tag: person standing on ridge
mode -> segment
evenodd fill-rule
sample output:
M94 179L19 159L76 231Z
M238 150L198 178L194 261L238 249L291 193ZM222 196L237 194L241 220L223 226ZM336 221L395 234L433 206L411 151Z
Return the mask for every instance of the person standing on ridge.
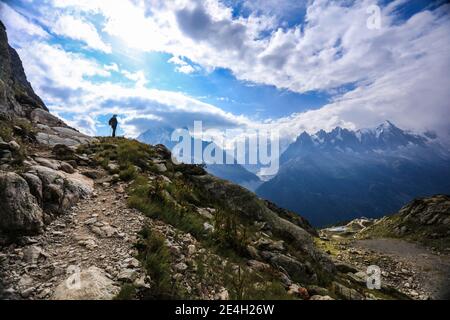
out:
M112 137L115 137L116 133L116 129L118 124L117 115L113 115L113 116L109 121L109 125L111 126L112 130Z

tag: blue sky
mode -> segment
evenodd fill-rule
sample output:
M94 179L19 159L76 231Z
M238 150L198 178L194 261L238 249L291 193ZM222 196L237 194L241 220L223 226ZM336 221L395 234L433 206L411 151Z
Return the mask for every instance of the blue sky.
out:
M444 70L450 70L449 5L444 1L395 0L391 1L365 0L361 1L217 0L186 0L160 1L124 0L115 2L95 0L0 1L0 18L6 25L11 44L19 51L30 82L51 110L82 131L96 135L108 134L107 120L113 112L120 116L120 134L135 136L152 126L165 125L176 127L192 126L194 120L203 120L206 126L217 128L277 128L288 142L304 131L329 130L338 125L350 128L374 126L387 118L403 128L417 131L434 130L444 136L449 134L449 76ZM379 23L375 28L369 25L374 18Z

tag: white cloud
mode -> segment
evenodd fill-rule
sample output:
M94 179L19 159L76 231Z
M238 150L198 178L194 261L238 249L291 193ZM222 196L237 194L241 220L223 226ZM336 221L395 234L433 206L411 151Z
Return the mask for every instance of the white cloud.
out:
M7 29L9 41L14 44L17 45L28 42L32 38L40 38L44 39L49 37L48 33L44 29L38 25L30 21L24 16L13 9L8 5L0 1L0 19L5 25Z
M120 72L119 71L119 67L116 63L112 63L108 65L104 65L103 68L108 71Z
M196 69L185 61L180 58L181 57L173 56L172 58L167 61L178 66L175 69L176 71L187 74L190 74L196 71Z
M190 74L196 71L191 65L183 65L185 66L180 66L176 68L177 71L181 73L188 74Z
M59 45L52 45L42 42L32 42L17 50L23 62L24 68L28 78L36 92L50 105L55 104L65 104L70 105L74 97L77 97L86 90L87 78L95 76L107 77L111 74L95 61L88 59L78 54L65 51Z
M121 73L127 78L135 82L137 87L144 87L147 82L147 80L143 71L131 72L126 70L122 70Z
M91 116L87 115L77 115L74 120L67 120L60 116L68 125L78 129L83 133L88 135L95 136L96 134L96 127L98 124Z
M111 46L103 42L94 25L80 18L76 18L72 16L68 15L64 15L57 17L56 21L50 23L51 30L58 35L66 37L86 43L88 47L93 49L102 51L107 53L111 53Z

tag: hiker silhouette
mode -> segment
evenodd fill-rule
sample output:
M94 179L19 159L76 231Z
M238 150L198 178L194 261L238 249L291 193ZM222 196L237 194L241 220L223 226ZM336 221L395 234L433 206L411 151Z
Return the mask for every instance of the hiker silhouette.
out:
M113 115L111 119L109 121L109 125L111 126L112 130L112 137L115 137L116 133L116 129L118 124L117 115Z

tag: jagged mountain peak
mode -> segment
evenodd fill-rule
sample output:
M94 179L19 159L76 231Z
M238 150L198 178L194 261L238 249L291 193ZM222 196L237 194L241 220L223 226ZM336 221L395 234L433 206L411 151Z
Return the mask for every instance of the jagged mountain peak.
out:
M391 121L387 120L384 121L384 122L377 126L379 127L376 128L385 129L398 129L398 127L394 125Z
M376 129L370 130L377 136L375 137L380 138L382 136L393 135L397 135L410 134L405 131L401 129L396 126L391 122L388 120L386 120L375 128Z
M450 153L448 149L435 138L434 134L420 135L400 128L390 121L386 121L377 126L369 129L352 130L339 127L327 132L321 130L312 135L304 132L298 138L281 156L279 173L271 180L266 182L256 190L259 195L283 206L302 213L315 224L319 225L364 215L376 217L399 209L401 205L415 197L448 192L449 188L448 179L450 172L448 168Z
M294 143L290 145L284 154L288 155L291 153L295 154L300 151L304 152L312 149L337 152L349 151L356 152L368 152L388 150L394 150L400 147L404 147L409 145L424 146L429 139L428 137L412 133L401 129L389 120L387 120L373 128L366 128L355 130L348 129L338 126L330 131L320 130L313 134L302 132L298 137Z

